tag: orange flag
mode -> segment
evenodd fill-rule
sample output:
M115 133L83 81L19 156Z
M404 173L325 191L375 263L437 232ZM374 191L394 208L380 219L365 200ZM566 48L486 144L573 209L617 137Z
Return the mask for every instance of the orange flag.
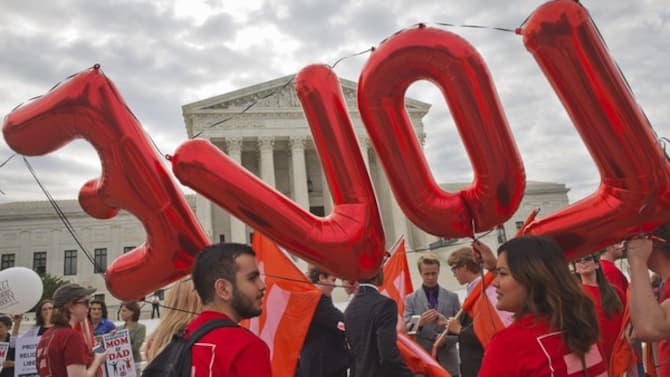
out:
M321 291L313 285L293 262L289 256L269 239L255 231L253 238L252 246L257 255L259 269L266 285L265 296L263 300L263 311L261 316L248 320L242 321L241 324L264 340L270 349L272 372L273 377L293 377L304 340L311 322L314 312L321 296Z
M413 373L426 375L428 377L451 377L449 373L440 366L427 352L408 337L403 334L404 330L404 325L402 319L404 311L405 297L414 291L408 265L404 239L401 237L391 249L391 256L386 262L384 266L384 282L379 292L394 300L397 304L398 308L399 322L399 329L397 344L400 353L407 366Z
M479 298L474 304L471 311L467 313L473 318L473 329L475 334L483 348L486 348L494 334L505 327L497 311L487 295L479 293Z
M401 237L394 245L391 249L392 251L391 255L384 265L384 281L382 287L380 287L380 293L393 299L397 304L399 315L399 325L405 326L402 323L402 318L404 311L405 297L413 292L413 286L407 261L407 257L404 238Z
M618 337L614 344L612 352L610 356L609 375L611 377L618 377L623 376L626 371L632 366L636 364L637 360L635 353L626 336L626 331L631 319L630 315L629 299L625 301L622 319L622 325ZM646 372L651 376L654 376L650 372Z

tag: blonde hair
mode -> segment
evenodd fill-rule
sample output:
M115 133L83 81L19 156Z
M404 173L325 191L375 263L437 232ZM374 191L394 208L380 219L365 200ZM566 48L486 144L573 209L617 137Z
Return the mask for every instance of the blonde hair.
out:
M440 261L437 255L429 252L423 255L419 258L417 262L417 266L420 273L422 271L421 267L423 266L421 265L437 265L439 270L440 265Z
M164 305L164 312L158 326L149 338L147 350L146 354L147 362L151 362L167 345L171 340L173 335L181 331L195 318L202 308L201 301L194 288L193 282L189 276L178 281L166 290Z

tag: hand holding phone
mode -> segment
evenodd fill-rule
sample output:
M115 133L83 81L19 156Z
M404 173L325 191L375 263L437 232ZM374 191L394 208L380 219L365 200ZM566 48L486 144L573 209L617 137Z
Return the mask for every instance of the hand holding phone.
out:
M413 315L407 323L407 330L409 335L414 335L417 333L421 316L422 315Z

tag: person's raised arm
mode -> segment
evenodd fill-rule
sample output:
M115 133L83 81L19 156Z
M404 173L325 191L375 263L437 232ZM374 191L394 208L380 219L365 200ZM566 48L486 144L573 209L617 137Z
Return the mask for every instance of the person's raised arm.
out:
M474 240L471 246L473 250L473 256L474 260L478 263L483 264L483 267L489 271L495 271L497 262L497 258L491 249L485 244L478 240Z
M659 304L653 292L647 262L653 250L653 239L635 239L627 241L627 257L630 267L631 280L630 289L630 305L631 319L633 326L633 337L639 339L647 341L654 341L670 338L670 299Z

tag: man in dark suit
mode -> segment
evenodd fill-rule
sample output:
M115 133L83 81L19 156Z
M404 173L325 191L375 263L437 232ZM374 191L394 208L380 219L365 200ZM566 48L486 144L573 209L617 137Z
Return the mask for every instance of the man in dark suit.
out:
M383 284L384 275L381 268L373 278L366 280L360 280L360 285L357 292L344 313L346 329L346 337L350 347L350 351L354 358L351 377L412 377L413 375L400 356L396 343L397 339L396 329L398 314L397 304L391 299L380 294L377 288Z
M331 294L335 286L336 278L322 271L316 267L311 267L308 272L308 277L321 290L322 295L316 308L306 337L303 345L297 370L297 377L346 377L349 366L350 357L345 343L344 316L342 312L333 305Z
M428 253L419 258L417 265L423 282L422 286L406 297L403 319L407 325L413 315L420 315L416 337L416 341L426 352L431 353L433 345L438 336L443 332L447 323L447 318L454 317L460 308L460 302L457 294L440 287L438 283L440 268L440 262L436 254ZM445 343L440 346L437 351L437 358L440 365L454 377L459 377L459 357L456 345L458 340L457 336L448 335Z

